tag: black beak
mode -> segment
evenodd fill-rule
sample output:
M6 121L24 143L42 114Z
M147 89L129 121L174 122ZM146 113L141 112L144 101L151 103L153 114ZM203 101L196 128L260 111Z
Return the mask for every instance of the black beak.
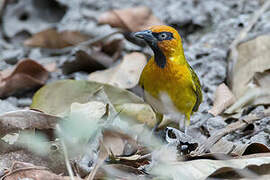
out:
M156 41L156 38L155 38L150 30L144 30L146 31L142 31L134 33L134 36L140 39L142 39L146 41L147 42L151 42Z

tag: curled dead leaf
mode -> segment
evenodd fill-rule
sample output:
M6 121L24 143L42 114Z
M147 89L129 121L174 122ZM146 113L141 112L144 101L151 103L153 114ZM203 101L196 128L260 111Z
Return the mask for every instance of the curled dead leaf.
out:
M54 29L50 28L52 29L47 29L38 33L35 34L30 38L24 41L24 45L26 46L33 47L39 47L53 49L59 49L73 45L74 45L87 40L89 39L89 36L79 33L81 32L73 31L67 31L59 32L55 29Z
M228 156L228 157L232 155L233 156L241 157L242 156L260 153L269 153L270 151L270 150L266 145L259 143L244 144L236 143L231 142L224 139L221 139L213 145L210 149L211 154L220 153L225 153L223 154ZM217 159L219 159L218 157L217 155Z
M10 71L6 71L3 73L2 71L0 82L0 97L7 96L16 92L20 90L25 90L38 87L44 84L45 84L46 80L48 79L49 73L43 66L33 60L29 59L25 59L25 60L20 61L16 67L12 72Z
M269 84L270 80L269 76L270 76L269 72L270 66L269 60L270 52L269 54L270 42L270 35L261 35L257 37L248 41L241 43L237 48L237 61L233 65L229 67L229 72L232 72L232 76L230 76L229 82L230 82L233 94L234 94L237 100L233 106L228 113L232 113L236 111L243 106L247 104L257 105L260 104L270 104L270 94L268 93L270 90ZM230 52L230 57L232 57L232 52Z
M116 66L112 67L112 68L101 71L94 72L89 75L89 80L105 83L126 89L128 88L132 88L136 86L138 82L142 71L147 62L146 57L142 53L134 52L133 53L126 55L123 59L121 63Z
M13 111L5 113L1 115L0 116L0 136L2 136L8 133L12 133L18 131L18 130L31 129L53 129L55 125L60 119L59 117L50 115L40 112L32 110L19 110L17 111Z
M213 106L208 112L215 116L216 116L223 112L224 110L235 102L235 98L234 96L228 87L223 83L217 87L214 97L214 104Z
M65 60L65 61L62 65L63 72L66 74L68 74L79 71L93 72L93 71L105 69L105 68L110 66L113 62L113 59L107 55L99 51L92 49L93 50L87 49L79 49L78 51L72 52L71 57Z
M98 18L98 22L101 24L108 24L112 26L113 27L118 27L130 32L132 32L144 30L149 27L155 25L159 25L164 24L163 22L153 15L151 9L145 6L141 6L137 7L129 8L124 9L114 10L106 12L103 14Z

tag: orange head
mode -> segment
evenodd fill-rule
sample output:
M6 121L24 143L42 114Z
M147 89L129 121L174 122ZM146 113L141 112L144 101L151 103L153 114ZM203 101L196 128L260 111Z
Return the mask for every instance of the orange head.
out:
M181 38L177 31L173 28L169 26L163 25L157 25L149 28L148 30L137 32L133 35L136 37L145 40L148 45L150 46L153 51L155 56L155 60L157 64L158 65L163 68L166 64L167 60L177 56L183 56L183 50Z

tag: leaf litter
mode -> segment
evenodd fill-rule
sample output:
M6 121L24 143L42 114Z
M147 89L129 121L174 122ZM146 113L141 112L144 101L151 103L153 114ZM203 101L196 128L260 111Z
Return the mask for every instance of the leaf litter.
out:
M26 59L21 61L20 61L16 67L13 71L7 70L1 72L0 87L0 95L1 97L6 96L19 91L26 90L39 87L45 84L46 80L48 79L49 73L42 65L30 59Z
M209 55L196 56L195 68L204 80L211 76L216 91L215 98L210 97L214 88L207 83L203 86L206 96L206 101L197 116L202 121L193 121L186 134L166 123L167 129L158 128L163 117L139 97L126 89L132 89L136 93L136 86L141 71L146 62L146 56L135 51L142 50L129 42L127 32L142 30L151 25L168 23L186 30L191 42L199 37L189 31L188 18L182 15L177 20L171 21L169 13L160 20L154 14L162 13L166 6L157 12L145 6L141 6L109 10L105 8L103 13L95 14L96 22L92 22L91 11L85 9L90 7L82 5L84 9L78 13L76 4L69 2L54 2L56 8L50 16L52 22L61 22L57 28L41 16L43 6L48 7L46 3L39 6L35 3L28 1L29 7L25 8L25 2L7 4L3 18L5 34L9 39L5 46L11 53L14 47L7 46L15 42L23 42L25 50L17 51L20 57L12 57L10 62L16 62L24 57L33 56L35 60L21 60L15 69L3 68L1 80L3 85L2 97L8 97L14 94L18 97L22 96L32 97L34 93L27 91L20 92L25 89L35 89L45 84L48 78L50 82L35 93L31 107L0 114L0 157L0 175L2 179L34 178L41 179L47 178L56 179L99 179L103 178L134 179L153 179L157 178L170 179L183 179L230 178L234 172L239 177L267 177L268 173L258 169L269 168L269 142L251 139L269 134L267 130L269 120L268 99L269 70L267 63L267 35L260 35L237 43L231 51L237 50L238 58L235 64L229 70L235 72L230 75L234 83L222 84L224 79L217 84L216 79L211 72L204 74L208 69L199 63L201 58L211 61ZM85 74L83 81L73 80L54 80L73 78L78 79L75 74L81 74ZM8 21L17 23L13 31L7 32ZM255 19L260 16L267 4L266 2L255 14ZM207 114L207 104L211 104L213 99L213 107L209 112L216 117ZM204 51L213 44L209 42L199 49ZM81 30L83 22L89 25L88 31ZM49 65L45 61L48 57L56 61ZM122 30L116 32L106 24ZM79 20L91 16L86 23ZM191 28L198 22L191 22ZM103 29L110 33L104 35ZM33 28L39 24L43 25L38 28ZM25 68L19 67L26 62ZM16 104L12 99L7 101ZM8 16L13 13L17 16ZM69 24L67 29L65 23ZM185 10L185 5L181 6Z

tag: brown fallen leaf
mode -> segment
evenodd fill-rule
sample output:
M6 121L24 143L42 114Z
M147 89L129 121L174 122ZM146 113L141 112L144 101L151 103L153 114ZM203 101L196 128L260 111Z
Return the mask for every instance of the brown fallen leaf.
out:
M105 165L97 171L94 178L95 180L106 179L110 178L113 179L138 179L138 175L140 175L140 177L145 174L143 171L133 167L122 164L109 164Z
M26 46L33 47L39 47L53 49L59 49L74 45L87 40L89 39L89 36L79 33L81 32L73 31L65 31L59 32L55 29L50 28L52 29L47 29L38 33L37 33L30 38L24 41L24 45Z
M25 59L25 60L20 61L16 67L12 72L10 70L2 72L0 77L0 97L7 96L16 92L20 90L25 90L38 87L45 84L46 80L48 79L49 73L43 66L33 60L29 59Z
M126 55L123 59L121 63L116 66L113 67L103 71L99 71L91 73L89 76L89 80L96 81L101 83L105 83L126 89L135 87L139 81L140 75L142 71L144 66L146 65L147 61L146 57L142 53L134 52L133 53Z
M128 155L132 154L136 152L138 148L138 145L136 141L128 135L121 132L114 130L110 130L108 129L103 132L103 142L104 146L107 150L109 153L109 155L111 155L115 157L123 155Z
M235 143L228 141L224 139L221 139L213 145L210 149L211 154L216 153L224 153L225 155L232 156L241 156L254 154L261 153L269 153L270 151L270 149L266 146L264 144L258 143L245 144Z
M30 152L26 150L14 150L16 151L12 151L2 154L0 154L0 172L11 167L14 162L17 161L25 162L34 164L38 166L42 166L50 168L56 173L61 173L66 172L66 169L64 164L63 164L61 159L62 155L61 153L59 156L59 157L54 156L53 158L50 154L51 157L43 157L37 156ZM58 161L55 161L55 159L58 159ZM51 153L56 153L55 151Z
M60 119L59 117L46 114L38 111L30 110L19 110L17 111L13 111L5 113L1 115L0 116L0 137L8 133L11 133L19 131L17 130L32 129L53 129L56 123L58 123Z
M241 153L242 156L250 155L254 154L263 153L270 153L270 149L265 145L260 143L250 143L252 144L248 144L243 147Z
M155 25L159 25L164 24L163 22L153 15L151 9L145 6L141 6L137 7L129 8L124 9L114 10L103 13L98 19L99 24L108 24L114 27L122 28L123 29L130 32L134 32L144 30L149 27Z
M214 97L214 104L213 106L208 112L213 115L216 116L223 112L226 108L235 102L235 98L234 96L228 87L223 83L217 87Z
M240 44L237 48L237 61L233 65L229 67L229 72L232 72L232 76L230 76L229 81L231 85L232 91L236 98L241 102L236 102L238 105L231 109L229 112L234 112L241 107L249 103L253 105L264 104L270 104L270 94L266 92L270 92L269 81L269 72L266 71L270 69L269 57L270 55L269 49L270 47L270 35L262 35L246 42ZM255 77L259 74L264 75L260 77ZM264 83L260 83L261 80ZM230 58L232 55L230 53Z
M103 162L110 156L113 161L117 156L124 155L125 151L125 148L128 147L129 149L128 151L132 153L136 152L138 148L137 143L136 141L129 136L115 130L113 130L107 129L103 131L103 138L100 142L100 150L99 154L98 159L93 169L87 179L88 180L93 180L95 177L100 167L102 167Z
M100 70L104 69L108 67L114 62L112 58L105 54L99 51L92 49L93 50L87 49L80 49L75 52L72 52L71 57L64 62L61 67L63 69L63 73L66 74L68 74L79 71L94 72L92 71Z
M103 44L102 44L101 48L101 52L103 52L112 57L113 57L114 60L120 57L121 52L123 43L123 40L121 39L113 39L113 40L106 42Z
M22 179L26 178L29 179L42 180L46 179L61 180L66 180L70 179L70 177L57 175L53 173L49 170L49 168L41 166L36 166L32 164L23 162L16 162L18 161L14 162L10 169L8 171L2 178L6 180ZM74 178L77 180L82 179L80 178Z

